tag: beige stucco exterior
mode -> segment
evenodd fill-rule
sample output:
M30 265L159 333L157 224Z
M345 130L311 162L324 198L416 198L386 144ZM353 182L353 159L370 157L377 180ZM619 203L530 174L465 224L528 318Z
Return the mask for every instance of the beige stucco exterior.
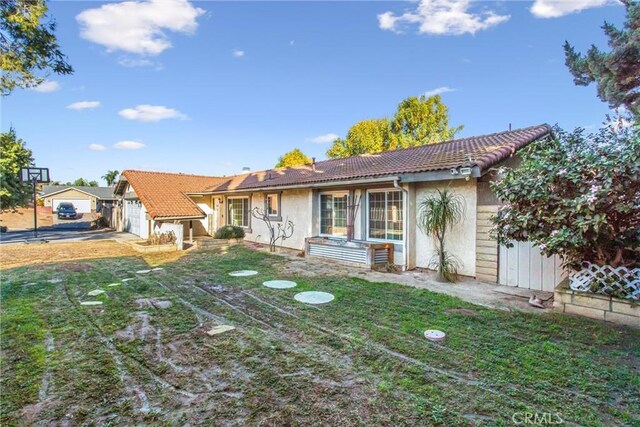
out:
M420 203L424 196L438 189L449 188L463 197L465 201L465 214L463 220L447 233L445 240L445 250L459 259L461 266L459 273L466 276L476 276L476 229L477 199L476 182L474 178L469 181L459 180L441 181L430 183L420 183L415 185L416 209L411 217L416 220L415 233L415 263L417 267L428 268L429 262L435 252L435 246L432 238L424 234L417 225Z
M47 196L43 198L45 208L46 207L52 207L53 199L60 200L91 200L91 210L95 212L96 208L97 199L96 197L72 188Z

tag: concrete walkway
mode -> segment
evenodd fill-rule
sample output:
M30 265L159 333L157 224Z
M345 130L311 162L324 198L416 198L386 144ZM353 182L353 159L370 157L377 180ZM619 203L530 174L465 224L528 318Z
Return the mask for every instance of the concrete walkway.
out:
M540 314L551 312L553 304L552 293L504 286L482 282L469 278L462 278L456 283L442 283L435 280L436 273L428 271L411 271L396 273L380 272L341 264L335 261L314 257L300 257L298 251L280 248L276 254L284 257L290 260L285 267L286 272L304 276L343 276L354 277L377 283L386 282L394 283L454 296L471 303L491 308L503 310L515 310ZM528 304L529 297L534 294L544 300L545 309L535 308ZM245 241L245 245L253 249L268 251L268 248Z

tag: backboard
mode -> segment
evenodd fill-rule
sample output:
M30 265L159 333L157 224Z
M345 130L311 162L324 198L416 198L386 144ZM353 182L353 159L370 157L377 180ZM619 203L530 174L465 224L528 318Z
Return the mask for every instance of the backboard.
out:
M20 181L25 182L34 182L34 179L38 183L46 183L50 182L49 173L48 168L28 167L20 169Z

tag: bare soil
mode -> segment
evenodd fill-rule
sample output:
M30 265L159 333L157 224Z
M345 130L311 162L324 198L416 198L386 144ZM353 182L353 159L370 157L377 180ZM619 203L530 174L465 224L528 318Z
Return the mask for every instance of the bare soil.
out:
M30 265L93 259L124 257L142 257L149 266L155 266L181 258L186 253L182 251L175 251L171 252L142 254L134 250L128 245L112 240L99 241L56 243L42 243L28 244L20 243L3 245L0 251L0 270L10 269ZM65 268L86 268L86 265L79 265L67 264Z
M19 208L14 211L4 211L0 213L0 225L8 227L9 230L14 230L33 229L34 225L33 220L33 208ZM53 226L53 215L50 209L42 209L38 208L38 227Z

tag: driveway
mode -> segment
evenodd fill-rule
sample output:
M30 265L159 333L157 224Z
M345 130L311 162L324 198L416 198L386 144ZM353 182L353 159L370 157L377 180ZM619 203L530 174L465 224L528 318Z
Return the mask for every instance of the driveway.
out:
M76 218L72 219L59 219L57 215L53 215L53 224L52 228L58 230L87 230L91 228L91 223L93 219L91 213L78 213Z
M38 238L36 239L32 230L9 231L0 235L0 244L17 243L40 243L50 241L82 241L105 240L109 239L116 240L121 240L138 239L139 237L129 233L121 232L117 232L111 229L90 230L81 228L70 228L58 229L52 227L38 231Z

